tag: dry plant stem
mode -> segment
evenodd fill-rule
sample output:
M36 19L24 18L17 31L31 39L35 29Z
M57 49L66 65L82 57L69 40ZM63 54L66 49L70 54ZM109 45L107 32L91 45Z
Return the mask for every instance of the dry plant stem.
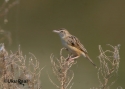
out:
M41 71L43 68L40 68L40 65L38 61L35 56L31 53L30 54L31 57L28 60L25 55L24 57L22 54L22 51L20 51L20 46L17 52L15 53L11 52L11 53L7 55L7 51L3 48L5 47L1 48L1 47L5 45L1 44L0 45L0 89L41 89L40 81L40 77ZM21 79L22 80L27 80L27 82L25 83L21 82L23 83L15 82L17 83L10 82L12 83L8 83L10 79L15 80Z
M60 58L59 59L54 57L53 53L50 57L52 66L52 68L53 72L56 76L60 84L60 85L55 84L51 79L49 76L49 78L53 85L54 85L59 89L71 89L73 85L73 83L71 84L72 79L73 81L74 75L73 71L70 70L70 68L71 68L74 63L75 65L74 61L67 61L67 58L71 57L68 55L68 57L66 58L62 56L62 52L64 48L62 48L60 52Z
M9 2L4 1L2 5L0 7L0 17L6 16L11 8L18 4L19 4L19 0L16 0L14 1L8 5L6 4ZM6 8L6 6L7 6L7 7Z
M99 47L100 55L99 56L100 66L98 70L98 73L97 73L100 84L101 89L109 89L111 85L113 85L115 83L116 79L110 83L109 80L116 75L117 75L118 70L119 66L120 59L119 55L119 51L120 47L119 45L117 46L113 46L109 44L108 45L113 48L113 51L108 50L104 51L103 50L100 44ZM110 55L108 54L106 53L110 53Z

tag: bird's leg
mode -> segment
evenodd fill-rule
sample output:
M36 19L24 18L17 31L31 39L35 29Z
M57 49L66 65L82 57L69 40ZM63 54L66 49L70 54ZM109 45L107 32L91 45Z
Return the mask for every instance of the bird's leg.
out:
M77 55L71 55L68 60L69 61L73 61L78 58L80 57Z
M73 60L77 59L78 58L80 57L77 55L72 55L70 59Z
M68 65L72 64L73 62L74 64L74 60L80 56L76 55L70 55L70 56L67 61Z

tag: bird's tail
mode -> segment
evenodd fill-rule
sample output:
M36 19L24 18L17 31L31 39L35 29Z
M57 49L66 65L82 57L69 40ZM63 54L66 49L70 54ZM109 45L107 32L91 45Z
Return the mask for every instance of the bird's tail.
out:
M83 56L89 60L95 67L96 69L97 67L95 63L94 65L94 63L90 58L88 55L89 54L83 54Z

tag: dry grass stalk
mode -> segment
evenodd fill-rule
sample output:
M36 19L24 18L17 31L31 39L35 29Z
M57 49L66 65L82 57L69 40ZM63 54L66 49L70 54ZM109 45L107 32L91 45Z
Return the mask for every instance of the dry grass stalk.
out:
M104 51L101 46L102 45L99 45L99 49L100 53L99 58L100 63L100 67L99 67L97 75L98 75L98 79L100 84L100 89L110 89L111 86L115 83L117 79L117 75L119 67L120 59L119 53L120 45L114 46L113 46L109 44L107 45L110 46L113 50L114 51L108 50Z
M20 51L20 46L17 52L16 53L12 53L11 51L10 56L6 50L5 51L4 44L0 44L0 89L41 89L40 80L39 81L40 77L41 70L44 68L40 68L39 62L37 60L35 56L31 53L30 54L31 56L28 60L25 55L24 57L22 54L22 51ZM23 81L18 81L19 79Z
M12 0L3 0L5 1L1 4L0 9L0 17L5 17L6 18L8 14L10 10L10 9L19 4L20 0L14 0L12 3ZM5 21L3 22L7 22L9 21ZM11 3L8 2L11 1ZM4 19L6 20L8 19ZM9 4L8 5L8 3L9 3Z
M50 57L52 66L52 68L53 72L56 76L59 82L59 85L55 84L51 79L49 76L49 78L52 84L54 85L59 89L71 89L73 85L72 81L74 77L74 72L71 70L69 69L75 64L77 64L72 60L73 61L69 60L68 61L66 60L70 58L69 54L67 58L66 59L63 55L62 57L62 52L64 48L62 48L60 52L60 58L59 59L54 57L53 53Z

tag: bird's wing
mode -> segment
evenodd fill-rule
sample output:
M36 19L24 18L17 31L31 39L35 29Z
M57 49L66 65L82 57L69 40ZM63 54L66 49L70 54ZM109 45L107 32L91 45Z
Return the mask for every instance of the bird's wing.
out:
M67 44L68 44L77 48L82 51L86 53L88 53L84 46L81 44L77 37L70 35L72 36L68 36L67 39Z

